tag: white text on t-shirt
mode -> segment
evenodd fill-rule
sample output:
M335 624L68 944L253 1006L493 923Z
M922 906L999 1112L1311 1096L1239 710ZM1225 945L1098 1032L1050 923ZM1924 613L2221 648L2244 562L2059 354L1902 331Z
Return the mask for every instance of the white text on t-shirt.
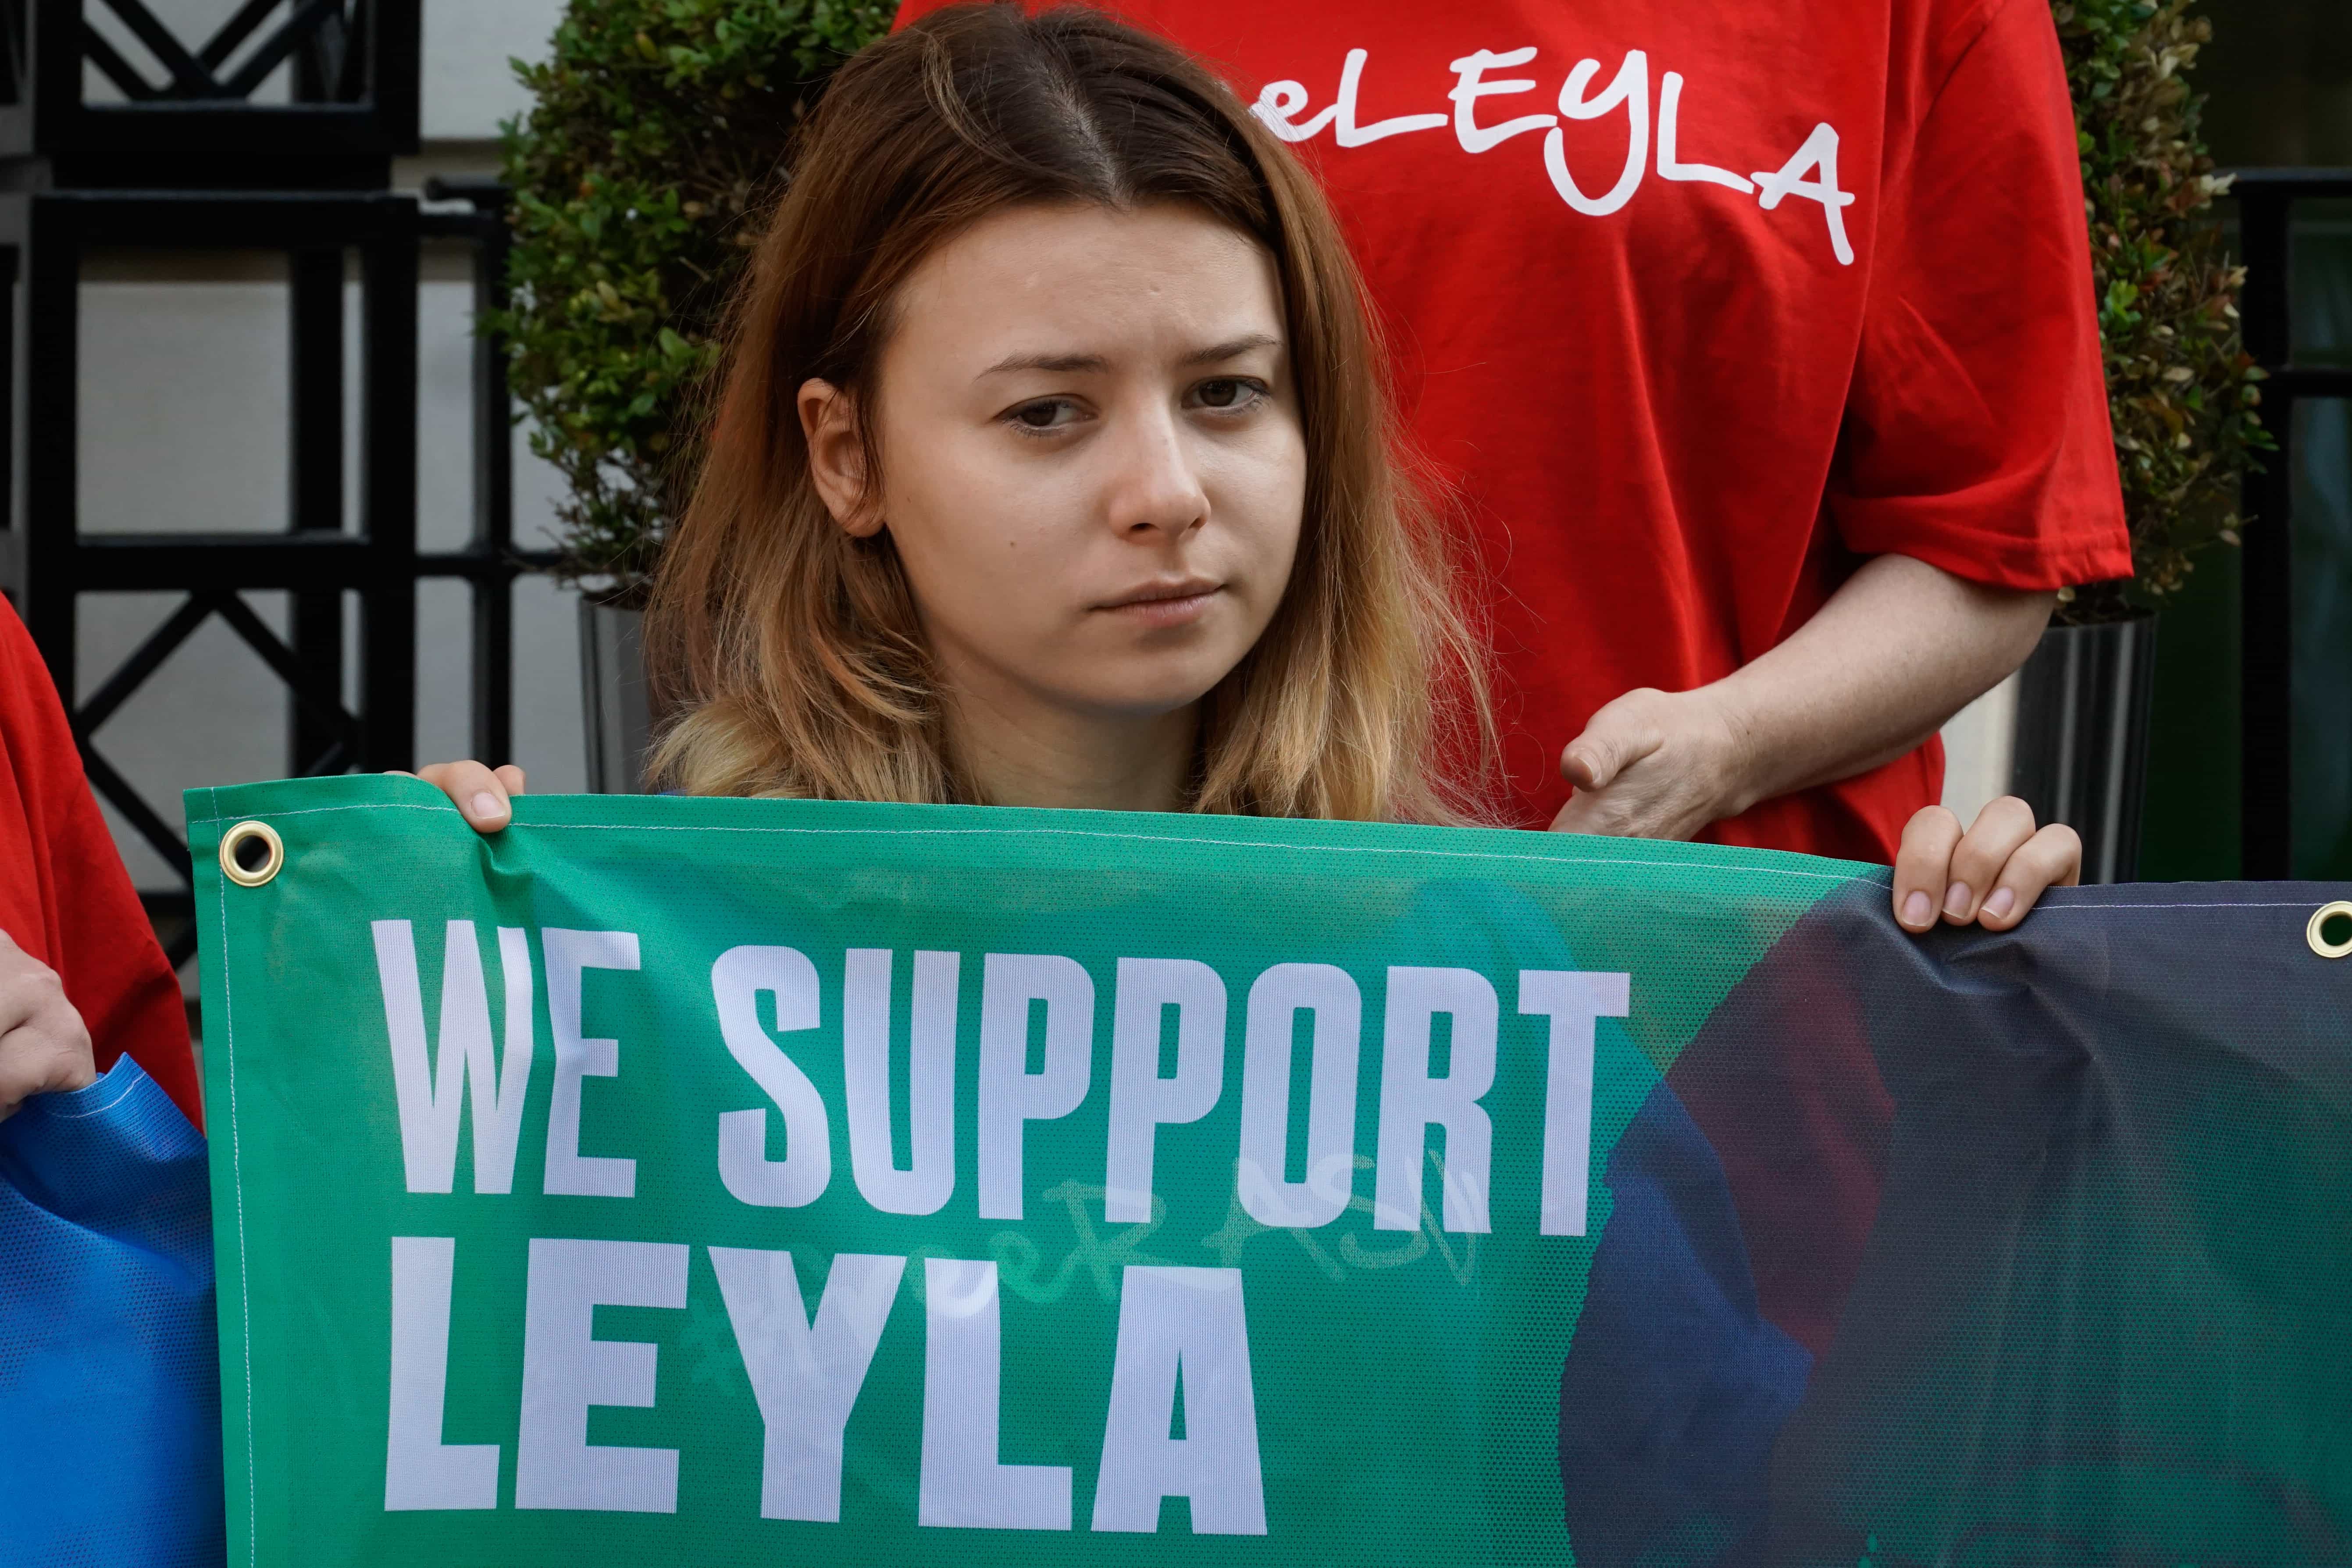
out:
M1602 65L1597 58L1582 58L1567 75L1557 96L1558 113L1536 112L1484 124L1477 111L1481 100L1532 92L1538 84L1531 78L1491 77L1487 73L1529 65L1538 51L1531 46L1499 52L1482 48L1453 61L1452 112L1407 113L1363 125L1357 111L1369 50L1347 50L1334 101L1303 121L1297 118L1311 100L1307 89L1296 79L1266 83L1252 111L1284 141L1302 143L1331 129L1339 146L1354 148L1399 135L1452 127L1465 153L1483 155L1513 137L1541 131L1545 171L1560 199L1577 213L1598 217L1615 214L1629 204L1652 168L1650 62L1644 50L1629 51L1609 85L1592 93ZM1838 184L1839 132L1822 121L1778 171L1738 174L1727 168L1681 158L1680 113L1685 77L1669 69L1658 79L1654 169L1663 182L1717 184L1755 197L1767 212L1793 196L1818 203L1824 215L1832 253L1842 266L1855 260L1843 214L1856 198ZM1628 121L1628 152L1615 183L1597 195L1586 194L1568 166L1560 120L1594 121L1622 110Z

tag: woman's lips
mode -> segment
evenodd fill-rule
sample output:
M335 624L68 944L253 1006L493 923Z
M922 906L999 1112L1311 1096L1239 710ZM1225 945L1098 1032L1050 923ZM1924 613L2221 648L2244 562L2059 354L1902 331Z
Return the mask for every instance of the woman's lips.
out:
M1146 588L1118 601L1100 606L1104 611L1155 628L1186 625L1201 617L1222 589L1222 584L1211 583L1188 583Z

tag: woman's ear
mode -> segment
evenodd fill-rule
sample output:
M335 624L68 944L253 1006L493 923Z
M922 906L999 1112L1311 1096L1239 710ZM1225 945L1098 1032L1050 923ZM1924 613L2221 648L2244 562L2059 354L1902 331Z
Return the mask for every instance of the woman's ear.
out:
M835 520L854 537L871 537L884 527L877 498L869 493L867 458L853 397L823 379L811 378L799 388L797 405L814 486Z

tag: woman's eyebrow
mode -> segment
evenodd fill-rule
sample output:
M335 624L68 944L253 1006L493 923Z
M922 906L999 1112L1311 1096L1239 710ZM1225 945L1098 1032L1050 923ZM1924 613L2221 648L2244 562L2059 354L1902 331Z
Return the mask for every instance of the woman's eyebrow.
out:
M1099 373L1109 368L1109 362L1104 355L1087 353L1033 353L1010 355L982 371L977 378L1020 372L1042 372L1051 374ZM1246 334L1191 352L1178 363L1184 367L1222 363L1262 348L1279 348L1279 339L1262 332Z
M1099 354L1066 353L1063 354L1016 354L999 361L980 374L980 378L1008 373L1032 371L1063 374L1081 372L1099 372L1108 368L1108 359Z
M1234 359L1258 348L1280 348L1279 339L1265 333L1250 333L1192 352L1185 356L1180 363L1188 366L1214 363Z

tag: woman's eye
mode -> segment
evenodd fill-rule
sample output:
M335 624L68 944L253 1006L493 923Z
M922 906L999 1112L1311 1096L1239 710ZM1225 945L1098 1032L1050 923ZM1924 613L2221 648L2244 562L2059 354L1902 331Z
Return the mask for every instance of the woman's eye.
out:
M1045 433L1074 422L1076 412L1076 407L1066 399L1045 399L1021 405L1010 411L1005 416L1015 427L1026 433Z
M1245 407L1265 393L1264 386L1255 381L1243 378L1219 378L1202 383L1195 389L1195 395L1202 406L1217 410L1229 411Z

